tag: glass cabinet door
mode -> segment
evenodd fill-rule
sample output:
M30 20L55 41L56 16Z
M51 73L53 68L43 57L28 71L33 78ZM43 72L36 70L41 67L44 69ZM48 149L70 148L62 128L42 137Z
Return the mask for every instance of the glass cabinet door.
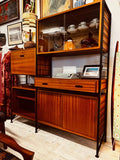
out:
M70 11L72 12L67 12L65 15L65 29L67 32L67 41L66 39L64 48L65 50L86 48L97 47L98 47L99 39L98 41L99 33L99 7L95 8L93 5L91 10L89 6L89 8L87 11L87 8L81 8L74 10ZM70 41L73 47L74 48L69 48Z
M99 46L99 41L100 35L99 37L100 9L100 5L99 3L91 7L91 6L82 7L61 13L62 14L56 14L39 20L38 23L38 52L52 52L67 51L74 50L74 51L78 50L82 48L86 48L86 49Z
M65 15L63 14L61 15L59 15L45 19L42 20L37 23L39 23L38 28L39 32L38 30L38 52L50 52L63 50L64 43L65 39L65 34L64 19Z

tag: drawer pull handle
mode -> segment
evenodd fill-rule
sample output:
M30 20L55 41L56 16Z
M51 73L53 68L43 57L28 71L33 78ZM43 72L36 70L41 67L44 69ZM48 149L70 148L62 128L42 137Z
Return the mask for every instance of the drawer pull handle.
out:
M76 88L83 88L83 86L79 85L75 85Z
M20 57L24 57L24 55L20 55Z
M42 85L48 85L48 83L42 83Z

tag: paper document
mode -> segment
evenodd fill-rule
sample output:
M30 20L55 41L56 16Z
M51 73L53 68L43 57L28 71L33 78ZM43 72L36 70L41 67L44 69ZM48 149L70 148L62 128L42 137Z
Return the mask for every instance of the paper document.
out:
M76 73L76 66L63 66L63 73L66 73L64 74L69 73Z

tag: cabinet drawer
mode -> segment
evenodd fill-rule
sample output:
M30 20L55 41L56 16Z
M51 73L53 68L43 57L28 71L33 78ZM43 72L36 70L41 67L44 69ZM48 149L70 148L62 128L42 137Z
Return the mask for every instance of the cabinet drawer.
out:
M14 74L20 74L31 75L35 75L36 73L36 53L35 48L31 48L31 49L20 50L12 51L11 54L11 73Z
M99 83L99 81L98 80L78 79L58 79L42 78L35 78L35 86L38 87L51 88L55 89L68 90L76 91L87 92L98 93ZM103 89L106 88L106 80L104 80L103 79L102 84L101 88Z

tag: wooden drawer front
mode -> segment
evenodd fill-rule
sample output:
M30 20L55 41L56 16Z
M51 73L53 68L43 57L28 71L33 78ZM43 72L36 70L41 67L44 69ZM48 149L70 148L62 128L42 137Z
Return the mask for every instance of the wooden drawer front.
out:
M36 53L34 48L30 49L22 50L15 51L12 51L11 56L11 73L14 74L19 74L32 75L36 75Z
M35 86L38 87L51 88L56 89L69 90L76 91L87 92L98 93L98 89L99 85L98 86L99 82L98 84L99 81L97 80L93 80L81 79L77 80L79 79L58 79L42 78L35 78ZM102 81L104 82L106 81ZM104 84L106 83L102 83ZM102 86L103 88L103 85Z

